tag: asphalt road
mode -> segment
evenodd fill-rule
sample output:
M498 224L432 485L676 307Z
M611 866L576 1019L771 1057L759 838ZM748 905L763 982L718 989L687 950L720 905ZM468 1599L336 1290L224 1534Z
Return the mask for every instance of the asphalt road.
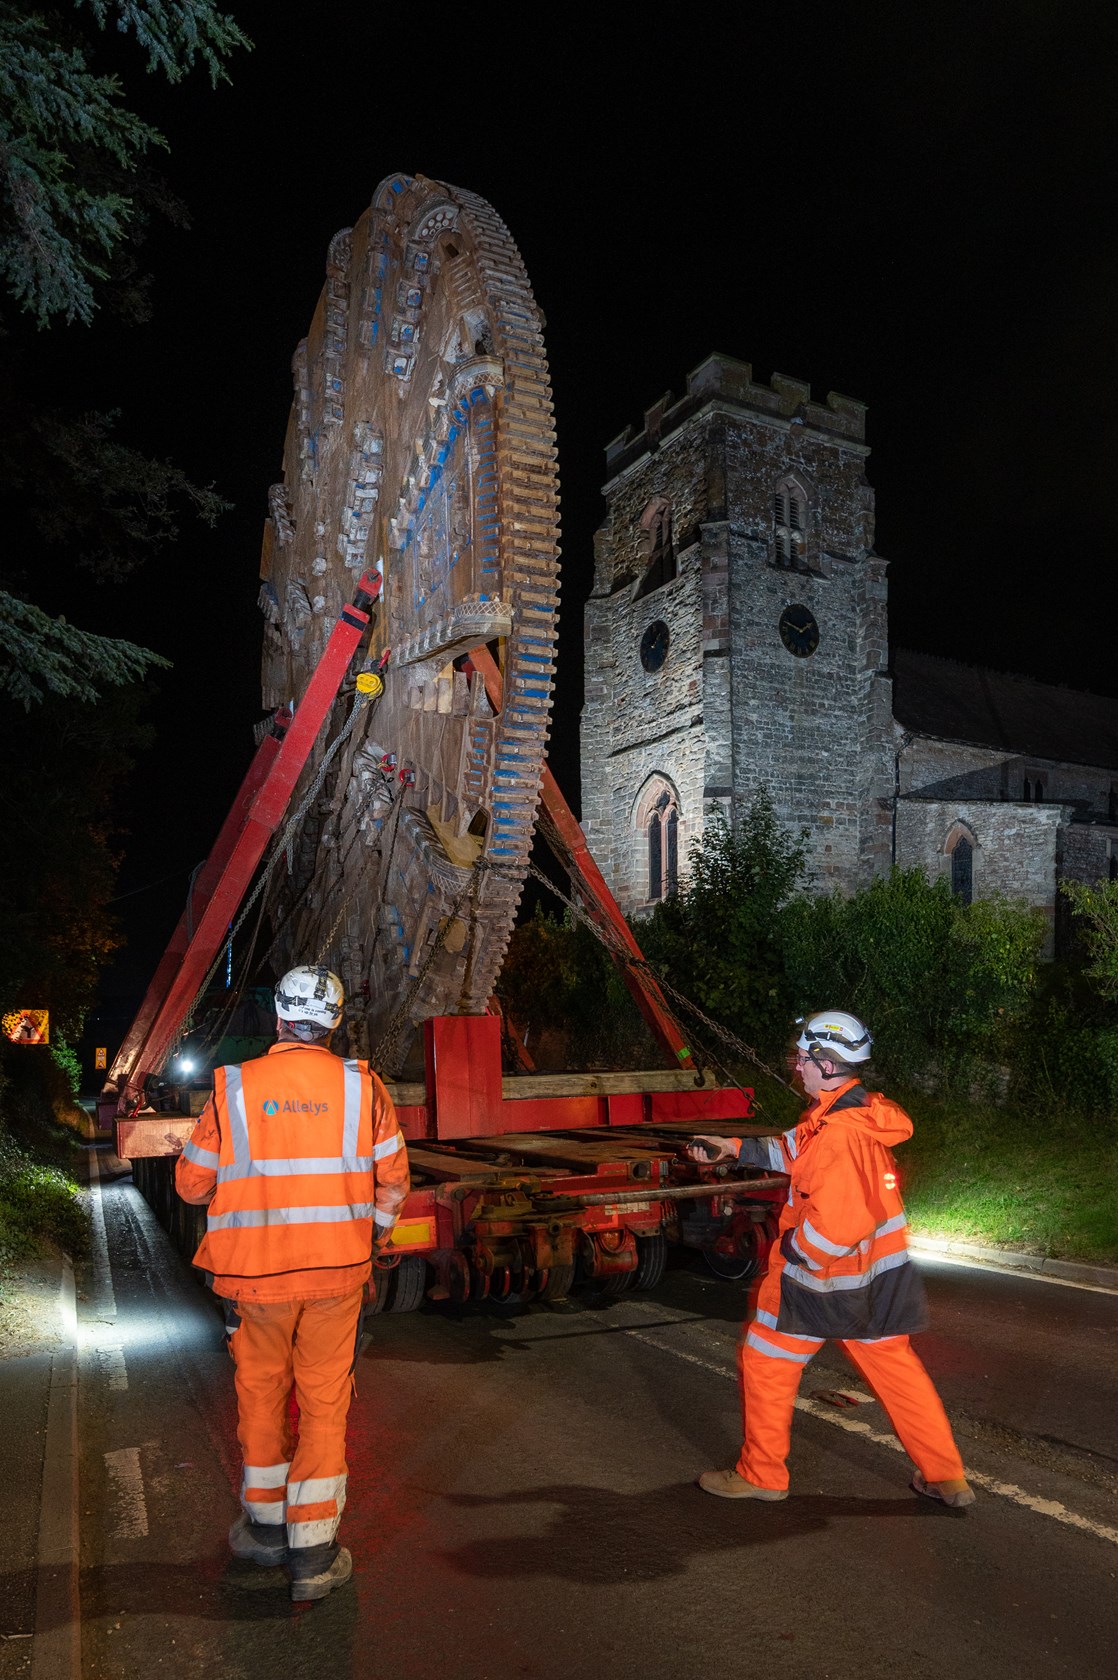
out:
M551 1680L589 1673L660 1680L787 1673L801 1679L1111 1677L1117 1672L1118 1470L1118 1296L927 1262L934 1327L920 1345L957 1427L980 1502L957 1515L908 1492L909 1467L875 1402L835 1403L860 1385L839 1352L827 1348L806 1372L793 1440L793 1496L784 1505L743 1505L708 1498L693 1485L698 1471L735 1461L740 1436L733 1363L743 1292L690 1267L671 1271L656 1294L601 1306L425 1310L375 1320L375 1343L362 1360L350 1423L350 1490L342 1536L357 1560L354 1582L317 1606L291 1606L282 1574L232 1562L224 1547L238 1473L231 1371L214 1309L126 1179L102 1185L108 1256L80 1280L83 1675L88 1676L393 1676L395 1680Z

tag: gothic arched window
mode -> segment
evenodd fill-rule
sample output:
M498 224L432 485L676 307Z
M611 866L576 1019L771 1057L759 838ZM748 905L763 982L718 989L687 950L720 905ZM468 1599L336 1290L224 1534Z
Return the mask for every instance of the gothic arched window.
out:
M674 579L677 574L676 557L673 535L671 502L663 496L655 496L647 504L640 518L641 547L646 569L637 589L635 598L640 598Z
M773 493L773 564L784 569L801 570L806 568L806 544L808 528L808 508L806 491L795 479L785 478L777 484Z
M977 841L973 832L964 822L958 821L953 826L947 837L944 849L951 861L951 892L968 906L973 901L973 864Z
M645 788L636 810L636 827L643 840L645 872L645 900L654 903L674 894L679 888L679 834L680 816L678 794L665 778L655 777Z

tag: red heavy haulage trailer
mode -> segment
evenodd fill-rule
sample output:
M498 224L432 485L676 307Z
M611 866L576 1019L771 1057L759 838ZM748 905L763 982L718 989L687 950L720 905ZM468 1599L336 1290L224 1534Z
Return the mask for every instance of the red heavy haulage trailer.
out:
M787 1181L783 1176L696 1165L684 1152L694 1131L734 1132L754 1115L751 1090L717 1084L697 1067L553 777L544 769L540 823L586 911L626 960L621 968L645 1019L673 1066L657 1072L504 1075L500 1014L440 1016L424 1022L425 1081L390 1086L408 1146L413 1188L397 1225L377 1301L393 1310L411 1310L424 1298L515 1300L565 1296L578 1272L608 1295L658 1282L670 1242L701 1250L721 1276L749 1276L763 1263ZM366 574L338 620L298 709L275 714L109 1074L98 1109L101 1125L114 1128L117 1153L132 1162L135 1180L185 1251L192 1252L204 1212L181 1203L173 1190L173 1167L205 1094L195 1085L177 1094L178 1112L150 1108L147 1095L162 1072L288 806L295 786L373 617L381 580ZM471 653L496 710L501 702L501 674L486 648Z

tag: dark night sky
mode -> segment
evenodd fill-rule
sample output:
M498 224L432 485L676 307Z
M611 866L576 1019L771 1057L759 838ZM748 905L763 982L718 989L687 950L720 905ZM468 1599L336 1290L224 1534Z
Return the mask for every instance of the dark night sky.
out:
M779 371L867 401L880 552L889 560L894 643L1118 694L1111 648L1118 618L1115 391L1118 356L1115 79L1118 15L1110 4L768 4L680 9L670 29L654 26L652 8L376 8L336 3L297 9L226 2L258 45L231 65L233 84L212 95L200 76L171 91L146 82L134 58L128 86L172 143L162 170L192 211L193 231L158 230L146 250L156 277L154 321L144 329L55 330L45 362L71 398L123 409L122 432L139 446L174 458L237 504L215 532L196 529L125 588L70 594L72 621L135 638L174 658L153 711L160 742L138 782L121 891L172 878L125 901L138 977L178 917L190 868L204 856L250 754L258 703L257 561L267 485L277 478L290 395L290 354L311 319L331 234L355 221L389 171L419 172L482 192L510 224L547 317L563 486L564 600L552 764L576 801L581 622L607 441L714 348L752 362L757 378Z

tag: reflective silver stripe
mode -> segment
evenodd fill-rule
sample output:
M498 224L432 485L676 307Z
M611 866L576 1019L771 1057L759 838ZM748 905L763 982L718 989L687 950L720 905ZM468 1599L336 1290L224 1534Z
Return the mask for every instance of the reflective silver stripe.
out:
M209 1169L219 1169L220 1154L189 1142L184 1147L182 1153L185 1158L198 1166Z
M802 1354L780 1347L756 1336L751 1329L747 1334L745 1340L747 1345L751 1346L764 1355L806 1365L814 1356L816 1348Z
M222 1230L296 1225L307 1223L337 1223L371 1218L374 1205L368 1203L335 1206L281 1207L258 1210L236 1210L228 1213L208 1216L207 1225L210 1232Z
M384 1228L391 1228L397 1221L397 1214L393 1213L387 1213L376 1207L373 1216L377 1225Z
M218 1178L221 1183L257 1177L276 1177L325 1174L368 1173L372 1169L373 1157L340 1157L327 1157L270 1158L253 1160L243 1167L237 1164L218 1168Z
M354 1156L358 1147L362 1097L362 1080L360 1063L352 1058L343 1061L344 1079L344 1104L343 1155Z
M797 1158L798 1151L796 1141L796 1133L795 1129L791 1129L783 1134L783 1142L789 1156L793 1159Z
M814 1260L807 1255L796 1239L795 1233L791 1231L789 1235L790 1247L799 1255L805 1264L814 1271L819 1271L823 1263Z
M248 1166L251 1159L247 1119L241 1070L238 1065L225 1066L225 1081L226 1101L234 1159L238 1165Z
M291 1461L277 1465L265 1466L243 1465L242 1488L252 1487L266 1489L281 1488L285 1486Z
M288 1507L322 1502L336 1499L339 1516L344 1508L347 1478L345 1473L337 1476L310 1478L291 1482L288 1487Z
M909 1255L907 1249L897 1253L882 1257L863 1271L853 1274L828 1277L819 1277L794 1264L786 1264L783 1275L819 1293L854 1290L863 1287L879 1274L909 1263Z
M767 1141L770 1169L780 1173L786 1170L786 1159L779 1139L769 1138Z
M837 1257L844 1257L853 1251L853 1247L843 1247L835 1244L818 1233L812 1224L805 1218L801 1228L806 1239L815 1247L824 1253Z
M854 1341L859 1345L875 1345L895 1340L904 1339L905 1332L892 1335L872 1338L844 1338L844 1340Z
M373 1155L373 1160L378 1161L397 1152L405 1146L403 1136L397 1131L393 1136L375 1145Z
M331 1543L336 1535L340 1521L340 1515L336 1517L307 1522L288 1523L287 1530L289 1552Z
M778 1324L777 1316L761 1309L758 1309L755 1315L755 1321L772 1329L776 1329Z
M905 1213L901 1212L877 1227L873 1234L875 1239L907 1227L907 1219Z

